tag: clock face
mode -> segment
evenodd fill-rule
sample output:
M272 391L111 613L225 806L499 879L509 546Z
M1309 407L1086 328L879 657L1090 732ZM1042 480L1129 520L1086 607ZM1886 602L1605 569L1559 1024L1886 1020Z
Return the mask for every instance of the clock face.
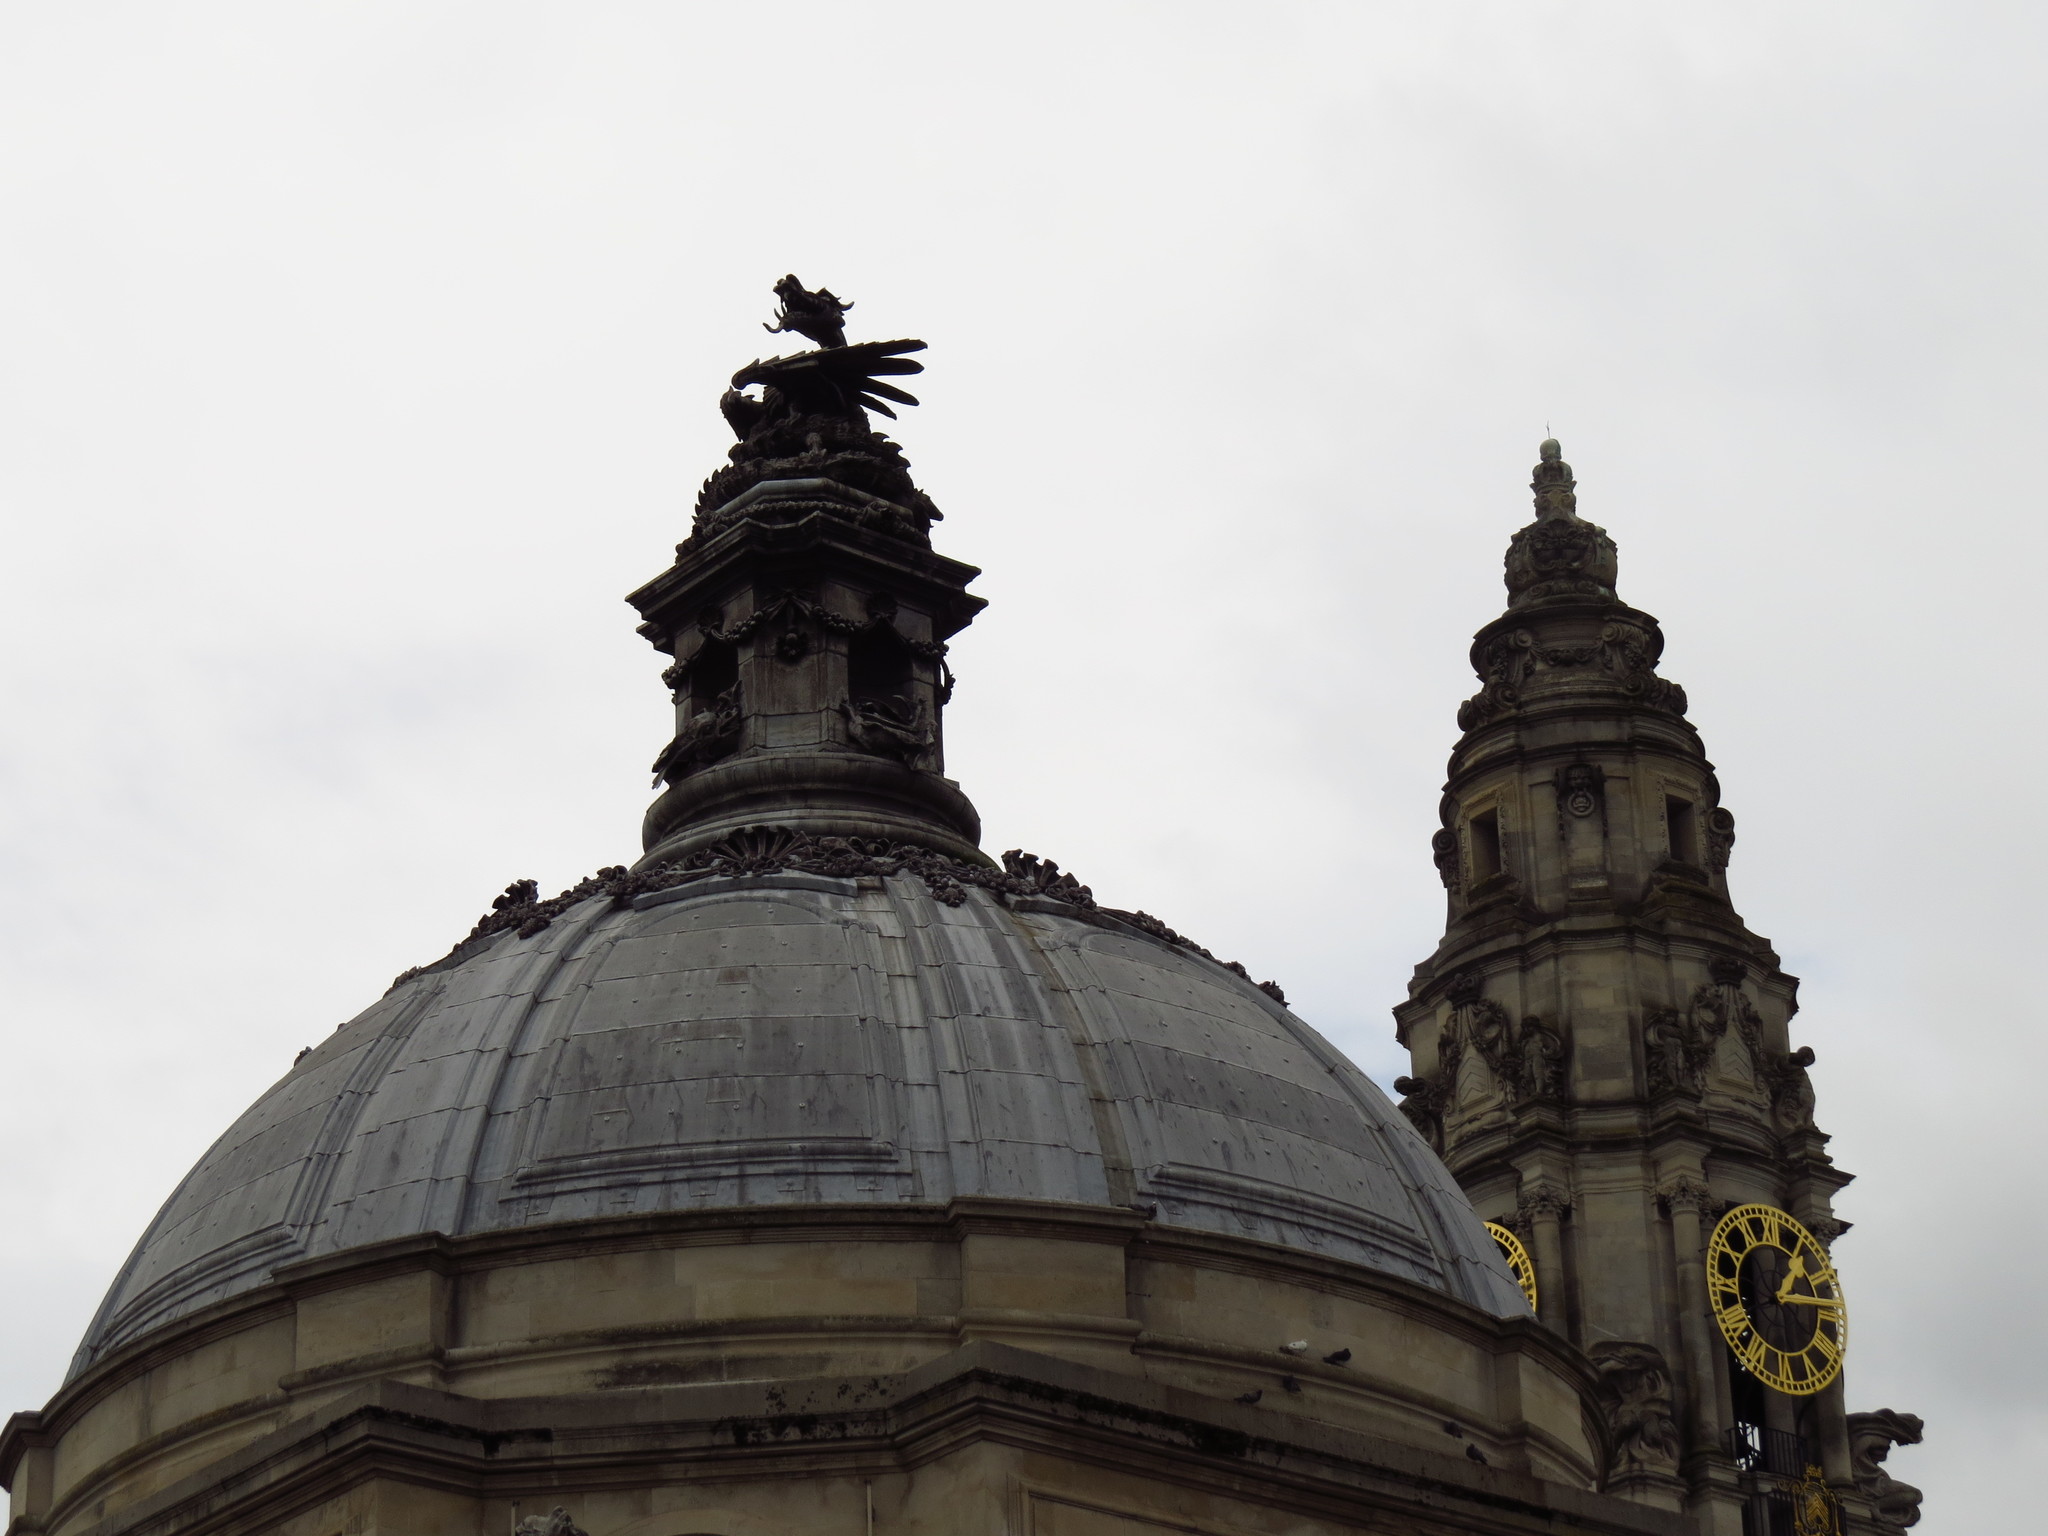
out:
M1499 1247L1517 1284L1527 1300L1532 1312L1537 1310L1538 1293L1534 1266L1526 1248L1512 1231L1504 1226L1490 1221L1483 1224Z
M1846 1343L1846 1311L1838 1278L1825 1251L1811 1234L1789 1214L1763 1204L1748 1204L1731 1209L1717 1224L1707 1246L1707 1273L1710 1301L1727 1342L1743 1367L1766 1384L1791 1395L1809 1395L1823 1389L1839 1372Z

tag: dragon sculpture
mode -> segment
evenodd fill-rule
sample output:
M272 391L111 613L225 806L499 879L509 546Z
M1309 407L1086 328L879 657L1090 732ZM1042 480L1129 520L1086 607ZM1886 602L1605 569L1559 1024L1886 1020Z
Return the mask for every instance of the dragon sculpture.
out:
M773 286L780 302L775 325L763 324L763 328L771 333L799 333L823 349L846 346L842 316L854 306L850 301L841 301L828 289L806 290L794 274L787 274Z
M815 350L754 361L735 373L718 406L737 439L728 464L708 478L698 500L695 535L714 533L730 520L730 504L754 486L771 481L832 481L854 493L869 517L894 532L925 542L940 513L913 481L900 447L872 427L867 412L895 419L893 405L917 405L917 397L887 380L923 372L923 364L905 355L923 350L926 343L912 339L846 344L840 317L851 306L824 289L809 291L791 274L774 285L781 305L771 332L795 331L820 344Z

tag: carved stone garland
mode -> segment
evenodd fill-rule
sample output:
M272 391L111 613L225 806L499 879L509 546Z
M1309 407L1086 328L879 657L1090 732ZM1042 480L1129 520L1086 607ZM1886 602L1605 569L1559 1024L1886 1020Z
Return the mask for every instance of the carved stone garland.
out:
M712 609L701 615L697 626L707 642L735 647L762 628L786 616L793 622L777 640L777 658L793 663L809 653L808 637L793 626L797 619L829 631L851 636L883 629L894 630L895 603L882 594L871 600L869 618L858 621L840 614L797 592L779 593L729 629L722 628L722 614ZM915 640L896 631L895 638L910 655L922 660L943 662L949 651L945 643ZM661 673L661 681L672 690L679 690L695 664L696 657L675 663ZM942 681L941 702L951 695L950 671Z

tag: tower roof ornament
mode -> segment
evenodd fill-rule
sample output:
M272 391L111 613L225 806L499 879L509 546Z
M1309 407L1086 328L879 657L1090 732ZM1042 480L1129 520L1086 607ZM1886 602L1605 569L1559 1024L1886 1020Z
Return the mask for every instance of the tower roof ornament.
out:
M1556 437L1543 439L1532 475L1535 518L1512 536L1504 561L1504 580L1509 596L1506 612L1476 635L1471 657L1483 689L1459 709L1460 728L1469 731L1517 713L1545 698L1561 705L1615 693L1633 704L1681 716L1687 708L1683 689L1654 673L1664 640L1654 618L1624 605L1616 592L1617 548L1604 529L1577 515L1574 474Z
M1544 439L1539 448L1539 462L1534 470L1531 488L1535 493L1535 507L1538 520L1575 517L1575 482L1570 465L1563 460L1559 441L1553 437Z
M924 364L905 356L926 348L922 340L905 339L847 344L841 318L852 306L825 289L806 290L792 273L773 286L781 305L768 332L795 332L819 344L812 350L753 361L735 373L718 406L738 440L729 453L730 462L707 479L698 498L693 535L717 534L745 508L760 508L763 498L794 508L828 500L865 525L925 544L940 512L914 482L900 446L872 427L867 412L895 419L892 404L915 406L918 398L887 380L922 373Z
M1531 482L1536 520L1515 535L1505 558L1505 579L1512 609L1547 600L1615 602L1616 548L1603 529L1580 519L1576 512L1575 479L1556 438L1547 438L1541 443Z

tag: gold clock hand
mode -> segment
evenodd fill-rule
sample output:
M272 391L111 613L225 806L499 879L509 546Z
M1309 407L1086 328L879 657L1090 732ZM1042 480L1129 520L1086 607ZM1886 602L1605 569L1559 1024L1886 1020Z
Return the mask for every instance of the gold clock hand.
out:
M1790 1304L1803 1305L1838 1311L1843 1309L1842 1299L1815 1296L1789 1295L1781 1294L1778 1298L1779 1304Z
M1802 1301L1806 1299L1794 1295L1791 1288L1797 1281L1806 1280L1812 1288L1834 1283L1835 1274L1831 1267L1824 1265L1822 1270L1808 1274L1805 1268L1806 1259L1804 1253L1794 1252L1791 1257L1791 1265L1776 1291L1775 1300L1781 1304L1790 1301Z
M1793 1284L1804 1277L1804 1256L1794 1251L1790 1256L1790 1263L1776 1291L1774 1300L1781 1303L1785 1300Z

